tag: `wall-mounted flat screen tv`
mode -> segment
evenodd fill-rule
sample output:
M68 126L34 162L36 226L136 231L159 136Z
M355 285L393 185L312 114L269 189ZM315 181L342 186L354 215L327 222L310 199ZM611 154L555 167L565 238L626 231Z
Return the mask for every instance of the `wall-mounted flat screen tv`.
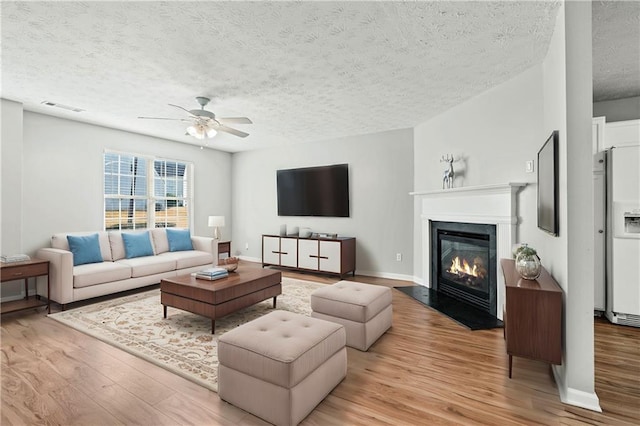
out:
M538 153L537 212L537 222L540 229L554 236L558 235L559 214L558 197L558 182L559 174L558 155L559 131L554 131L541 148Z
M348 164L334 165L293 169L277 170L277 200L279 216L316 216L339 217L349 217L349 181Z

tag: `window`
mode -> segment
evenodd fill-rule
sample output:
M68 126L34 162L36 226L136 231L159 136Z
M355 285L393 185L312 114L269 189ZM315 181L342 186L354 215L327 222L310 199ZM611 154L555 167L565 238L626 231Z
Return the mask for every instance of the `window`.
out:
M188 165L177 161L161 160L154 160L153 166L154 172L154 177L153 181L155 202L155 227L172 227L189 228L189 184Z
M190 228L191 218L190 206L192 205L191 186L192 164L171 160L158 159L129 154L106 152L104 156L104 225L106 230L134 229L160 227L171 227Z

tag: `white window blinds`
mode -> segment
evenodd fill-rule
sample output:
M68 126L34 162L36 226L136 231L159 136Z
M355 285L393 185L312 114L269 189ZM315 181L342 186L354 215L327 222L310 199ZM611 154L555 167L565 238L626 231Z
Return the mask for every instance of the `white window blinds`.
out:
M107 152L104 156L104 225L106 230L116 230L167 227L191 228L192 182L192 164L172 160L158 159L130 154Z

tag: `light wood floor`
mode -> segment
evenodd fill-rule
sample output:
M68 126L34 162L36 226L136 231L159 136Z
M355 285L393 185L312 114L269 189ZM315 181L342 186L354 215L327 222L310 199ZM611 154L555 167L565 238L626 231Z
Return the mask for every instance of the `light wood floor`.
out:
M640 424L640 329L611 325L605 320L596 320L596 390L604 412L600 414L561 403L548 364L514 357L513 379L507 377L508 360L501 329L470 332L442 315L420 304L399 291L393 291L393 326L367 353L348 348L348 375L304 421L304 425L447 424L486 424L497 425L520 424ZM111 425L120 424L171 425L182 424L211 425L264 425L263 421L220 400L218 395L150 363L47 318L42 309L3 315L1 327L1 425L43 424ZM356 276L357 281L389 286L409 284L405 282ZM327 283L336 282L333 278L287 272L285 276Z

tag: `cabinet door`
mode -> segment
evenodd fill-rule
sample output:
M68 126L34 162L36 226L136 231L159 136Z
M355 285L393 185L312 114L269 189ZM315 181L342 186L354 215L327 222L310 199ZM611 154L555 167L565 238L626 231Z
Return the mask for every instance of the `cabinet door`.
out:
M280 237L273 237L263 236L263 258L262 262L265 264L269 264L278 265L280 264Z
M283 266L293 267L297 267L297 238L280 238L280 265Z
M311 240L299 239L298 242L298 267L311 270L318 270L318 240Z
M341 243L336 241L319 241L319 269L322 271L340 273L341 271Z

